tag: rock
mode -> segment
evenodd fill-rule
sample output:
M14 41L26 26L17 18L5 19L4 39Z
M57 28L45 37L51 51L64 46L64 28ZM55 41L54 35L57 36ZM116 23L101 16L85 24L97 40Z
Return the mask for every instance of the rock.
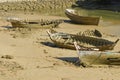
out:
M2 58L9 59L13 59L14 57L10 55L4 55L0 57Z

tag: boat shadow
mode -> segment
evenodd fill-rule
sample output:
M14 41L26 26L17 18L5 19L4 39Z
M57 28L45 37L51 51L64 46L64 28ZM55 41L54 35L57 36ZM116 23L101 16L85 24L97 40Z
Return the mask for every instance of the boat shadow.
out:
M56 48L61 48L59 47L53 43L51 42L40 42L41 44L49 47Z
M65 23L73 24L77 24L78 23L75 23L70 20L64 20ZM80 24L78 24L78 25L79 25Z
M64 23L72 24L79 25L85 25L87 24L82 24L74 22L70 20L64 20Z
M78 57L54 57L57 59L70 63L74 64L76 66L80 66L80 62Z
M72 21L70 20L64 20L65 23L72 23Z
M10 26L2 26L0 27L10 29L14 27Z
M88 68L92 67L93 68L120 68L119 66L120 66L119 62L118 64L97 64L85 66L82 64L80 64L80 62L79 57L55 57L55 58L66 62L72 64L76 66L88 67Z

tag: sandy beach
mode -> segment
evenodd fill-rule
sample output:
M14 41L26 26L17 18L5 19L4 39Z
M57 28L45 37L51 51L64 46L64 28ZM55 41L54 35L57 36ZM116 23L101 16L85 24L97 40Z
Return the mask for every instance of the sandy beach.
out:
M115 67L111 67L105 66L99 67L85 68L75 65L76 60L78 60L78 57L75 50L63 49L64 48L55 47L54 43L50 40L46 32L49 29L30 29L32 30L26 29L20 29L22 30L16 29L10 29L4 26L10 26L12 25L8 22L2 21L1 19L0 24L0 37L1 35L0 42L0 68L0 80L89 80L119 80L120 71L120 67L119 66ZM74 34L80 31L83 31L89 29L98 29L102 32L113 34L116 34L117 36L112 38L114 40L117 38L119 38L119 35L117 35L117 32L114 33L112 30L114 29L114 26L107 27L97 26L89 26L81 25L71 24L67 22L63 22L65 23L60 24L58 28L54 29L57 31L61 32L72 33ZM120 43L118 43L115 47L114 51L119 51L120 46ZM55 19L60 19L58 18L70 20L68 18L62 17L54 16ZM6 56L4 55L9 55L9 57L8 58L1 56ZM35 15L29 15L29 17L33 16L37 16ZM49 43L51 45L45 45ZM13 59L9 59L10 56ZM117 31L117 26L115 30Z
M5 20L5 16L1 16L0 23L0 80L119 80L120 71L120 67L118 64L117 66L101 65L93 67L85 68L76 63L77 60L78 62L78 58L76 50L73 50L61 48L55 45L50 39L46 31L50 29L37 29L31 28L33 29L23 28L10 28L12 27L11 23ZM103 33L105 33L113 36L104 37L107 39L114 41L119 38L120 38L120 31L119 22L113 22L101 21L99 26L87 25L82 25L74 24L70 22L69 18L65 17L58 16L54 16L35 14L27 14L19 13L21 14L16 14L14 15L21 18L38 19L42 19L40 18L49 19L64 19L65 21L58 26L59 27L54 29L57 30L55 31L68 33L75 34L81 31L84 31L88 29L93 30L91 29L96 29ZM118 42L113 51L120 51L120 42Z

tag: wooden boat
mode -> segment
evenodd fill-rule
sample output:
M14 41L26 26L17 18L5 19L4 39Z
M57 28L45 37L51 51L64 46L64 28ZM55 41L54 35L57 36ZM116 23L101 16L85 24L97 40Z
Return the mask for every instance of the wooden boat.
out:
M86 29L88 30L78 32L77 35L88 36L101 37L105 36L103 34L103 32L102 34L99 30L95 29L91 29L93 30Z
M38 20L30 20L26 19L28 20L23 20L19 18L16 18L12 17L14 18L10 18L6 19L10 22L11 22L12 25L15 29L16 27L23 28L53 28L58 27L59 24L63 22L64 21L60 19L56 20L42 20L44 19Z
M70 18L72 22L80 24L93 25L98 25L100 20L100 17L96 17L90 16L92 17L88 16L82 16L81 14L81 16L76 13L75 10L71 9L66 9L65 14L66 14L68 18Z
M86 36L78 35L71 34L59 32L57 32L53 30L51 30L47 31L47 32L50 38L57 46L70 49L75 49L73 42L76 41L77 42L79 46L83 47L87 48L85 47L90 48L94 48L94 47L99 49L100 51L107 50L112 50L116 44L119 40L118 38L115 42L114 42L104 39L97 37Z
M102 65L100 64L104 65L108 64L106 65L120 65L120 53L119 52L105 51L97 51L100 49L91 48L93 49L84 48L84 50L82 49L83 48L78 45L76 44L78 43L74 42L75 47L77 51L78 56L80 61L80 64L85 67L87 67L95 65Z

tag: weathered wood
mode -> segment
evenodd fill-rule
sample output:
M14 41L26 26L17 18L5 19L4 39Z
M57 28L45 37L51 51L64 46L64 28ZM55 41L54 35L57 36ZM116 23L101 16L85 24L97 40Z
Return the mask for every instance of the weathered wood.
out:
M44 19L38 20L31 20L27 19L23 20L19 18L8 18L7 21L11 22L11 23L14 28L18 27L19 28L53 28L58 27L59 24L63 22L64 21L60 19L58 20L42 20Z
M87 36L78 35L65 33L59 32L57 32L53 30L49 30L48 32L47 30L48 35L49 35L51 40L57 45L64 48L75 49L73 42L76 41L77 42L79 46L89 48L94 48L94 47L99 49L100 51L107 50L112 50L119 40L118 38L115 42L114 42L101 38L97 37Z
M102 64L113 65L120 65L120 53L118 52L104 51L98 51L99 49L96 50L95 48L91 49L85 48L83 51L82 47L80 47L75 41L74 43L75 47L77 51L78 56L81 64L86 67L89 66L98 65Z

